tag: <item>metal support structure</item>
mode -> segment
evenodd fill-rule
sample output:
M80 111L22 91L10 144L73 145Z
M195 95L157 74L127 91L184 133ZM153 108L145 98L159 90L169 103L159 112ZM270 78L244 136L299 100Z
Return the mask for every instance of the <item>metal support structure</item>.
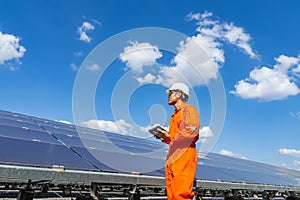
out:
M141 198L140 199L140 194L139 187L136 185L133 186L132 187L131 185L130 190L128 194L128 200L140 200Z
M29 179L24 189L23 187L19 192L17 199L18 200L32 200L34 195L34 189L32 189L32 183L31 179Z
M88 171L78 170L43 168L7 165L0 165L0 182L5 190L17 189L23 186L27 182L26 187L21 189L18 195L18 200L32 200L35 190L45 194L50 188L62 191L62 196L70 196L73 192L79 192L84 191L85 194L90 193L90 197L96 200L108 198L108 195L123 197L134 200L143 198L145 195L165 197L164 188L165 190L165 179L161 176L155 176L125 173L114 173L95 171ZM214 195L220 197L224 197L228 198L232 196L254 197L258 195L264 199L272 198L276 195L281 194L286 197L298 197L300 193L300 186L272 185L249 183L241 183L218 181L196 180L194 184L194 190L197 194L197 199L202 199ZM38 195L37 191L34 195Z

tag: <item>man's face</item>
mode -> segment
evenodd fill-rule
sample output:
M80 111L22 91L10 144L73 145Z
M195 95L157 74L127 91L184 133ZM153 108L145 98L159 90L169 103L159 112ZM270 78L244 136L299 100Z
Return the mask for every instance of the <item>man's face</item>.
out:
M168 98L168 104L171 105L175 105L180 98L181 96L181 92L177 91L170 91Z

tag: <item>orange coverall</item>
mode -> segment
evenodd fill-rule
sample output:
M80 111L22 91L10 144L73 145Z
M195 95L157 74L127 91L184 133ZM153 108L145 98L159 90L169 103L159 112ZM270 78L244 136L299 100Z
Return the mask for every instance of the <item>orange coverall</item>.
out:
M165 141L169 146L169 152L166 160L165 169L165 173L167 194L168 200L175 200L190 199L196 194L192 190L195 176L198 157L197 158L196 146L195 144L199 137L200 120L198 111L192 105L184 103L181 107L175 110L170 120L170 125L169 130L170 140Z

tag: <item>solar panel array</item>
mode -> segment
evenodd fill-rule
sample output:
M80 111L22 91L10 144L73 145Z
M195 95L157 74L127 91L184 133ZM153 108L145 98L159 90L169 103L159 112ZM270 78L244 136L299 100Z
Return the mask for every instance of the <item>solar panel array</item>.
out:
M149 139L138 138L131 136L111 133L83 127L79 127L58 122L6 111L0 111L0 164L24 166L44 167L49 168L55 166L62 166L66 169L87 170L91 171L122 172L122 173L139 172L139 167L135 168L127 163L132 159L141 159L140 165L148 165L153 162L164 163L166 152L157 157L151 158L143 157L143 153L151 152L154 149L166 148L165 144ZM203 180L235 182L281 185L296 186L300 185L300 173L299 171L282 168L252 161L210 153L204 156L199 155L196 178ZM123 171L118 168L110 167L100 160L95 158L93 155L101 156L119 160L120 165L128 165L128 170ZM164 176L163 164L161 164L161 168L147 173L147 175L160 176ZM116 146L124 150L124 152L115 152L109 150L110 143L107 142L107 138ZM87 148L82 141L82 137L90 144ZM78 128L84 135L79 137Z

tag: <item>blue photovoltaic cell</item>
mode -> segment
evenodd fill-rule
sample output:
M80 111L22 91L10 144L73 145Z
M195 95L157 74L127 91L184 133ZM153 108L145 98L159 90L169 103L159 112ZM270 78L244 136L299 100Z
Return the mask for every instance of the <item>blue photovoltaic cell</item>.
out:
M55 144L59 144L59 142L54 138L46 132L41 130L40 131L17 127L8 126L0 125L0 136L5 137L18 139L32 141L37 141L51 143Z
M297 180L293 177L289 177L289 174L280 175L280 168L273 167L272 172L265 170L270 166L259 163L248 161L248 166L242 165L240 166L245 166L245 168L239 167L235 167L239 166L239 160L242 164L245 160L233 158L225 156L221 156L216 154L211 153L204 159L199 159L201 164L198 163L197 172L197 178L201 179L216 180L228 181L235 182L240 182L240 181L248 183L272 184L283 185L297 185ZM227 164L230 160L237 165L234 167L230 167L226 166L225 162L221 162L225 160ZM218 165L213 162L209 160L217 156L222 160L216 163L218 163ZM254 167L258 170L252 171L246 168L250 166ZM212 170L212 172L208 171ZM217 179L213 179L217 177Z
M86 138L84 139L87 148L92 147L90 148L107 149L112 149L111 146L115 144L116 148L120 148L127 151L132 152L148 152L153 149L145 149L144 147L130 146L126 144L121 144L111 143L107 142L102 139L96 139ZM79 137L73 136L71 137L66 135L58 134L53 133L54 136L64 143L71 146L75 146L84 147L85 145L84 145Z
M82 140L88 143L92 143L93 147L101 145L105 146L104 142L107 141L108 145L114 145L124 150L132 152L150 152L155 149L159 149L163 147L161 142L159 143L150 141L144 142L147 140L122 135L118 134L113 134L101 131L96 131L89 129L85 129L86 133L84 134L80 134L80 138L76 129L63 129L57 124L51 124L55 126L41 125L42 128L46 130L52 134L57 138L66 144L72 143L76 140ZM93 133L86 132L90 130ZM77 145L83 144L77 142Z
M232 174L227 174L223 172L218 168L204 165L198 165L197 167L196 178L200 180L209 180L220 181L237 182L241 182L244 180L240 177L236 177Z
M26 115L21 114L7 111L0 110L0 116L13 117L29 118L27 119L31 118L30 117Z
M235 174L234 175L239 177L243 177L244 181L250 182L259 181L259 183L272 183L276 182L279 184L286 184L290 182L295 182L295 178L288 178L288 176L283 175L284 173L281 168L273 166L255 162L243 159L239 159L231 157L217 155L217 154L210 153L205 159L200 159L202 163L211 167L216 167L224 171L229 171L225 173L231 174Z
M1 115L0 113L0 119L6 119L16 121L26 122L33 123L33 121L28 117L21 117L17 115L6 115L2 113Z
M247 171L256 173L257 172L261 173L265 173L269 174L274 175L274 171L272 171L268 169L261 168L256 166L251 163L246 163L242 160L240 158L239 162L234 161L236 160L231 160L219 158L217 159L211 154L205 159L200 159L202 162L209 166L215 167L219 167L222 166L222 168L232 169L239 170L245 170Z
M62 129L66 129L66 130L70 129L71 131L71 129L75 129L77 128L73 125L62 123L54 121L44 119L33 117L31 117L34 122L41 126L56 127Z
M164 164L166 152L160 154L150 158L142 154L158 149L167 148L166 144L145 138L138 138L131 136L118 134L82 127L67 124L5 111L0 111L0 163L9 164L17 164L33 166L43 166L50 167L53 165L61 165L68 169L99 170L111 172L139 172L140 166L149 166L154 163L158 163L161 168L148 172L143 172L144 174L164 176ZM281 185L297 185L300 178L300 172L252 161L209 153L208 155L199 155L196 178L205 180L253 183ZM108 163L106 163L107 159L114 159L118 161L117 165L112 166Z
M7 164L24 165L31 166L48 167L52 167L55 165L63 166L69 169L96 170L95 167L86 162L73 152L69 149L62 145L38 142L29 141L11 138L6 138L0 137L0 153L1 163Z
M158 162L161 163L161 167L163 167L164 159L165 158L149 158L141 154L135 154L123 152L124 153L107 151L104 149L98 150L100 149L92 149L92 155L96 158L101 158L99 159L95 159L99 161L91 162L93 163L98 167L104 170L105 171L110 171L112 167L114 173L115 172L124 172L128 173L137 172L141 172L142 169L144 174L149 171L146 171L147 167L145 169L145 166L152 166L153 164ZM76 152L80 152L80 154L82 149L83 148L79 149L76 147L72 147ZM110 159L118 162L109 163ZM102 168L103 166L104 165L109 167L106 169ZM152 168L151 171L153 171Z
M13 127L17 127L25 129L38 130L42 130L41 127L40 127L36 124L32 122L28 121L24 121L19 119L14 119L0 118L0 125L10 126Z
M70 148L79 154L86 159L90 163L98 169L102 170L100 171L115 172L119 172L119 171L104 164L98 160L92 155L90 153L86 148L84 148L76 146L73 146Z

